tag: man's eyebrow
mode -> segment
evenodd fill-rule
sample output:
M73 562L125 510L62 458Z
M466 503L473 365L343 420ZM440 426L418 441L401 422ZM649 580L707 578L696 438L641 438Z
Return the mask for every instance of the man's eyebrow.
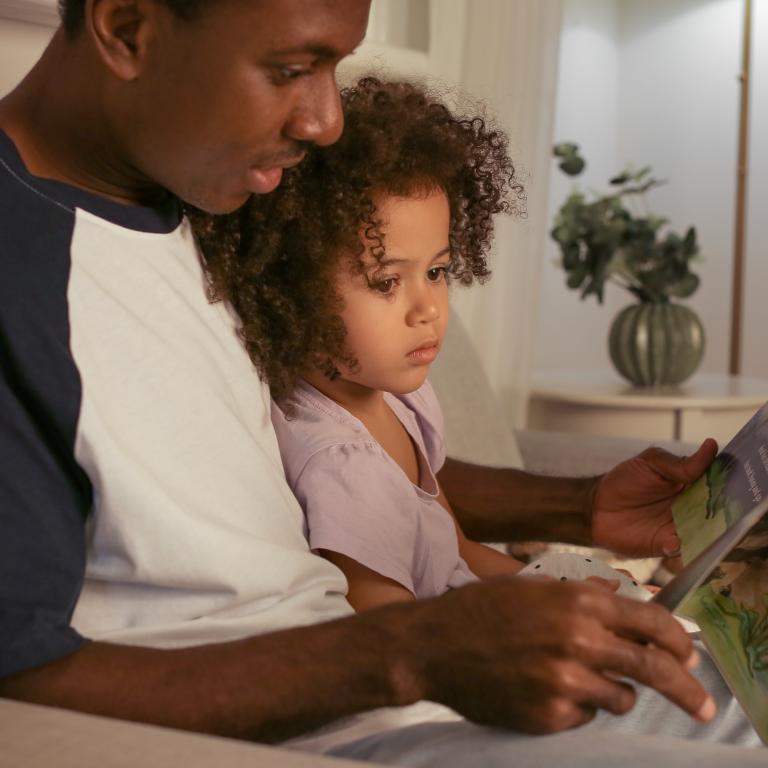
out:
M309 41L295 46L277 49L271 52L273 56L285 56L306 54L310 54L319 59L332 59L345 57L356 52L357 48L363 43L362 37L349 53L343 53L334 47L324 43L317 43Z
M338 51L332 47L324 44L316 44L308 43L297 46L273 50L271 55L280 56L284 56L302 54L311 54L317 58L328 59L334 58L340 55Z

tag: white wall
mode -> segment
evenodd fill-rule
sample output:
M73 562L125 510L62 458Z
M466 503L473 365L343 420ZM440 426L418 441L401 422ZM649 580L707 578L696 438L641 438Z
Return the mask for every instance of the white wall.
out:
M566 0L555 137L580 143L591 167L585 186L603 190L608 177L629 161L637 165L652 164L657 175L670 183L651 194L649 201L652 211L667 216L676 230L696 225L704 258L697 266L703 285L689 302L700 314L709 339L702 370L725 372L728 364L729 314L733 230L742 2L731 0ZM543 371L559 368L610 368L605 344L609 325L618 308L632 300L628 294L611 286L603 307L580 301L576 292L565 289L562 270L546 264L537 338L536 370ZM755 286L768 277L768 265L761 256L766 244L765 230L758 231L768 191L755 163L768 160L756 147L760 130L753 127L753 189L748 282L752 290L747 313L752 348L748 350L745 373L768 378L768 355L758 360L759 330L768 320L767 303L755 295ZM550 217L562 203L569 185L559 171L554 180ZM768 83L768 60L762 55L763 82ZM768 102L762 100L760 121L765 125ZM762 2L762 26L768 27L767 10ZM763 30L763 48L768 47L768 30ZM557 258L556 248L550 245L551 261Z
M666 216L677 231L695 225L699 235L703 261L696 266L702 280L700 288L687 303L700 315L707 335L707 347L701 370L725 373L728 369L738 122L742 0L632 0L622 14L622 91L619 103L619 132L621 149L625 156L650 165L670 183L651 194L652 209Z
M743 370L745 374L768 379L768 346L765 341L768 327L768 300L765 295L768 284L768 216L765 211L768 200L768 4L763 0L754 3L752 62L749 181L748 186L749 204L747 218L747 233L745 271L745 297L744 326L742 350Z
M12 90L34 64L44 49L54 31L53 27L0 18L0 97Z
M567 0L564 4L554 134L555 142L577 141L588 161L587 167L578 180L586 188L600 188L604 180L615 172L618 161L619 25L619 5L609 0ZM600 368L609 365L606 351L606 318L613 313L612 304L618 305L613 294L607 297L607 306L600 307L594 302L580 302L577 293L566 289L564 272L556 264L559 252L550 239L547 244L541 278L541 290L534 369L543 371L561 368L594 367ZM553 161L551 166L550 223L556 210L574 187L574 181L559 171Z

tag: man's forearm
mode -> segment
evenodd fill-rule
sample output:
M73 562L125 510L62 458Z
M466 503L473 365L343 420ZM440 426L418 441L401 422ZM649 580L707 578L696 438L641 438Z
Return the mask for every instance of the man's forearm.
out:
M578 544L591 544L590 515L596 478L559 478L533 475L520 470L488 468L457 461L449 458L438 475L439 481L466 535L476 541L520 541L524 540L563 541Z
M385 606L326 624L300 628L229 643L174 650L161 650L92 643L66 658L0 681L0 696L177 728L270 742L286 739L347 715L383 706L406 704L424 699L447 705L475 722L534 733L549 733L578 726L600 709L623 715L635 701L630 689L615 679L627 677L655 688L702 721L712 716L714 705L684 665L689 664L693 647L689 637L663 607L630 602L592 584L541 579L495 578L448 591L438 597Z
M279 741L307 732L346 715L380 707L412 703L421 696L407 676L402 659L414 657L414 649L404 647L404 624L396 606L319 625L288 630L234 642L168 650L90 642L67 658L0 680L0 696L111 717L206 733L267 742Z

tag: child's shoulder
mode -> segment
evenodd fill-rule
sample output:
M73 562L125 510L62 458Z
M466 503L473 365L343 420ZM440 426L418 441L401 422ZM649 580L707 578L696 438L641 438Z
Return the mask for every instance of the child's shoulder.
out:
M289 399L282 403L272 402L272 419L276 429L280 429L305 439L323 439L328 435L353 437L363 431L359 421L341 406L307 383L301 382Z
M339 405L309 385L301 384L288 401L280 405L273 401L271 415L284 467L288 476L297 475L312 457L330 448L342 445L372 443L373 439L360 421Z

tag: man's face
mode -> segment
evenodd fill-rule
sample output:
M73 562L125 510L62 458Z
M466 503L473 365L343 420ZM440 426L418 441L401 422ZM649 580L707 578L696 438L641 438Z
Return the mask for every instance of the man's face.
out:
M169 189L183 199L207 211L219 213L237 209L251 193L267 193L279 185L282 169L299 161L307 144L327 145L339 139L343 122L335 75L336 65L362 41L366 27L370 0L214 0L189 22L178 18L159 1L144 67L139 77L121 89L114 127L137 175Z

